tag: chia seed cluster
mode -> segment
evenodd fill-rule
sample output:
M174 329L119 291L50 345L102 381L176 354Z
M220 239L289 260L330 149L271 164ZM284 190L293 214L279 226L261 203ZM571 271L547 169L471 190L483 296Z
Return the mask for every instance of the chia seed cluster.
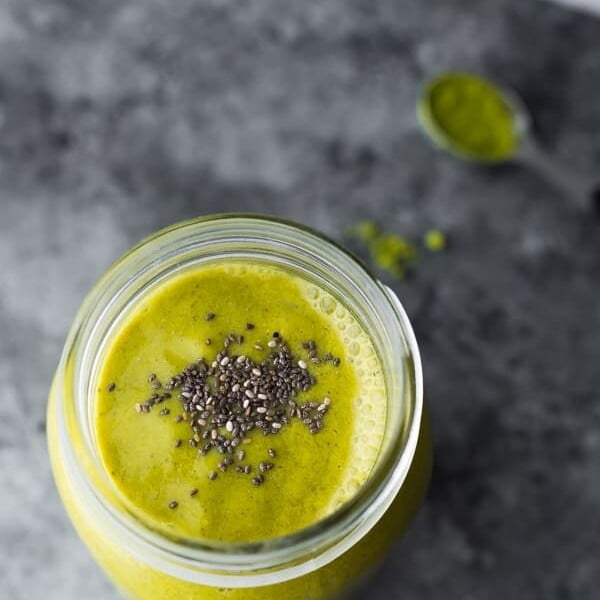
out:
M214 360L210 363L201 357L164 383L160 382L154 373L147 379L154 392L147 400L134 406L138 413L148 413L175 393L181 404L181 412L175 416L175 422L187 422L190 427L189 445L198 449L199 456L205 456L212 450L224 455L217 468L223 473L229 468L242 475L252 475L251 482L255 487L265 483L265 475L276 466L270 459L277 457L275 450L269 447L267 457L256 466L245 462L245 451L238 446L251 443L250 432L259 431L266 436L280 434L294 419L299 420L315 435L323 428L325 416L329 409L331 400L327 397L300 403L295 400L298 393L309 391L316 381L305 360L294 357L287 343L277 331L267 343L267 356L259 362L231 351L232 345L244 343L243 335L232 333L227 336ZM329 353L319 358L314 340L301 345L308 352L307 360L312 363L331 362L336 368L341 362ZM170 414L169 408L162 408L159 414L165 416ZM219 474L213 470L208 477L213 481ZM260 343L253 346L258 351L266 350ZM216 316L210 312L205 318L210 321ZM175 440L175 447L182 446L182 440ZM254 329L254 325L248 322L246 330ZM168 507L176 508L178 503L172 502ZM198 493L195 487L189 495Z

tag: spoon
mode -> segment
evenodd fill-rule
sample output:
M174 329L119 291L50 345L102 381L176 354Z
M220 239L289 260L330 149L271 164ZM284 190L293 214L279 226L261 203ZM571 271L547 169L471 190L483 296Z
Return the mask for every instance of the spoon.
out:
M567 197L581 210L595 209L600 212L600 182L583 176L561 163L542 148L532 134L531 117L522 100L514 91L501 88L482 78L468 73L449 72L440 75L426 85L418 101L417 112L421 124L425 132L435 145L464 160L483 163L518 162L530 168ZM456 136L469 134L470 138L465 144ZM453 115L445 111L454 110L457 116L453 124ZM490 121L492 113L495 123Z

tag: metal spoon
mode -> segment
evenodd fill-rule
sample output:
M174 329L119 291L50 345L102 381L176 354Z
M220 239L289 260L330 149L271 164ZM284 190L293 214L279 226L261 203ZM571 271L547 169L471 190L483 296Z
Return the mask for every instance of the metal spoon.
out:
M513 125L518 141L514 153L506 158L490 160L467 155L453 150L452 140L443 129L430 119L423 119L424 114L432 114L427 109L431 96L425 91L419 100L418 114L423 129L435 145L464 160L497 164L501 162L518 162L530 168L567 197L581 210L593 208L600 213L600 181L582 175L569 168L550 155L537 141L532 134L530 114L521 99L514 91L494 86L504 102L513 114ZM443 75L437 80L442 81Z

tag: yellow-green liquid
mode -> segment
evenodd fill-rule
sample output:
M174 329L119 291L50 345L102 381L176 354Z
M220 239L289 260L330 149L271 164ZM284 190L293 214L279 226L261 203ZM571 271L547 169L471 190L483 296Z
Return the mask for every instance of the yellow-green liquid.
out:
M239 262L225 262L195 268L167 279L141 300L121 322L105 352L97 388L95 421L97 440L104 466L131 511L165 533L222 541L250 541L288 534L318 521L351 497L365 481L377 456L385 425L385 390L381 366L370 339L347 309L321 288L279 267ZM216 469L223 457L214 450L202 458L187 442L192 433L188 423L174 420L182 408L176 394L148 414L139 414L134 408L154 391L146 380L151 372L164 382L201 356L211 362L229 333L244 334L244 343L230 346L230 354L243 354L258 362L267 356L273 331L283 337L296 357L306 360L317 384L297 396L298 403L330 397L331 403L322 431L314 435L297 419L273 436L251 431L251 443L240 446L246 454L243 462L255 465L268 458L268 448L276 450L275 468L266 474L265 484L257 488L251 484L251 476L238 474L232 466L223 474ZM330 353L342 360L337 368L331 361L312 364L301 344L314 339L320 355ZM215 481L207 479L211 470L219 473ZM159 409L170 408L170 415L160 416ZM179 503L175 510L168 507L172 501ZM192 497L189 493L194 487L199 492ZM207 322L206 313L217 315Z

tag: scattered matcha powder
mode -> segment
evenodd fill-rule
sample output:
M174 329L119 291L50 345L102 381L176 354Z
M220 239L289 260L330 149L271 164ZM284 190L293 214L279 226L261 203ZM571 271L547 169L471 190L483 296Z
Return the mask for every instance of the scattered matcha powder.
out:
M372 221L368 220L359 223L346 232L350 238L357 241L366 249L370 261L375 268L389 273L399 279L403 279L415 264L418 257L417 247L409 240L399 235L383 231ZM423 244L428 251L439 252L446 248L446 237L442 232L432 228L426 232L423 238Z
M431 229L426 232L423 238L424 245L429 251L434 252L438 252L443 251L446 247L446 236L440 231L435 229Z
M380 234L379 228L377 226L373 221L368 220L359 223L350 230L350 235L364 242L372 241L376 239Z

